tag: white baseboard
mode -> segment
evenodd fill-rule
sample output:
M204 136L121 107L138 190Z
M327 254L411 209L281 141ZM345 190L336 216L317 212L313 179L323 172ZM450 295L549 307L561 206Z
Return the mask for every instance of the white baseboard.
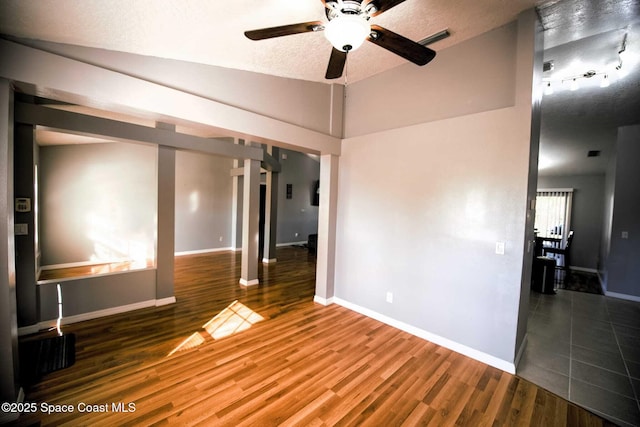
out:
M337 304L354 311L416 336L474 359L512 374L515 374L515 363L506 361L475 349L429 332L368 309L338 298L334 296L333 301Z
M640 297L638 296L631 295L618 293L616 292L605 291L605 296L621 299L637 302L640 302Z
M175 252L174 255L175 257L191 255L203 254L219 252L227 251L231 251L235 250L231 247L225 247L221 248L213 248L196 250Z
M144 308L163 306L177 302L174 296L166 298L150 300L101 310L64 317L61 320L61 325L65 325L103 317L119 314ZM55 328L57 323L57 319L50 319L36 324L18 328L18 334L21 336L36 333L40 331Z
M239 281L240 285L248 287L253 286L255 286L259 284L259 279L257 279L247 280L242 278Z
M317 295L315 295L314 298L314 302L318 303L322 305L326 306L330 305L334 303L334 297L326 298L321 297Z
M176 299L175 296L164 298L155 300L155 306L158 307L166 305L168 305L176 303Z

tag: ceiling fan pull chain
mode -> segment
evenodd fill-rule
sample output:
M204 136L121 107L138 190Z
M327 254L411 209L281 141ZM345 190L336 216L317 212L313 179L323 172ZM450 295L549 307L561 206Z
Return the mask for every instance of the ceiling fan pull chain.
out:
M346 56L345 67L345 74L344 85L346 89L346 87L348 83L348 72L349 66L348 68L349 62L349 55Z

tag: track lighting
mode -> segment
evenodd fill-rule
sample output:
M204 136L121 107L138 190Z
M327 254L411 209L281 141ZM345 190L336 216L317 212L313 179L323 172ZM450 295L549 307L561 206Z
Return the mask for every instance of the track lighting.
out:
M573 78L570 84L570 89L571 91L575 91L579 89L579 85L577 81L577 78Z
M627 48L628 36L625 32L618 52L618 62L613 71L614 65L612 64L602 69L592 69L582 73L572 74L576 70L585 66L577 61L565 67L562 67L562 77L553 78L548 74L553 71L556 64L551 60L544 63L543 71L545 74L543 81L545 85L544 91L544 95L550 95L554 93L554 87L557 89L561 84L567 83L568 90L573 91L579 90L581 86L595 86L586 82L596 76L601 76L600 85L601 88L608 88L611 84L612 72L614 75L614 82L619 79L627 75L629 71L629 51Z
M626 47L627 41L627 34L626 32L623 38L620 50L618 52L619 62L617 66L616 67L617 70L621 70L623 66L624 61L626 60L628 55Z

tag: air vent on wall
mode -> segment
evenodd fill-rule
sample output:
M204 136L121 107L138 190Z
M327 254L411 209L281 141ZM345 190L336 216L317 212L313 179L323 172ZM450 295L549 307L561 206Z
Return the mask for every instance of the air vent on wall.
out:
M601 153L601 151L599 150L591 150L589 151L588 152L587 157L599 157Z

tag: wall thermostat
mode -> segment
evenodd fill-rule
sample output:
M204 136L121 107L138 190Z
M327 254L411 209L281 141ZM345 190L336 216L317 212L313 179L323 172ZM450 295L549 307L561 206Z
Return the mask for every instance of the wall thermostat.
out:
M31 199L29 198L16 198L15 201L15 211L18 212L30 212L31 210Z

